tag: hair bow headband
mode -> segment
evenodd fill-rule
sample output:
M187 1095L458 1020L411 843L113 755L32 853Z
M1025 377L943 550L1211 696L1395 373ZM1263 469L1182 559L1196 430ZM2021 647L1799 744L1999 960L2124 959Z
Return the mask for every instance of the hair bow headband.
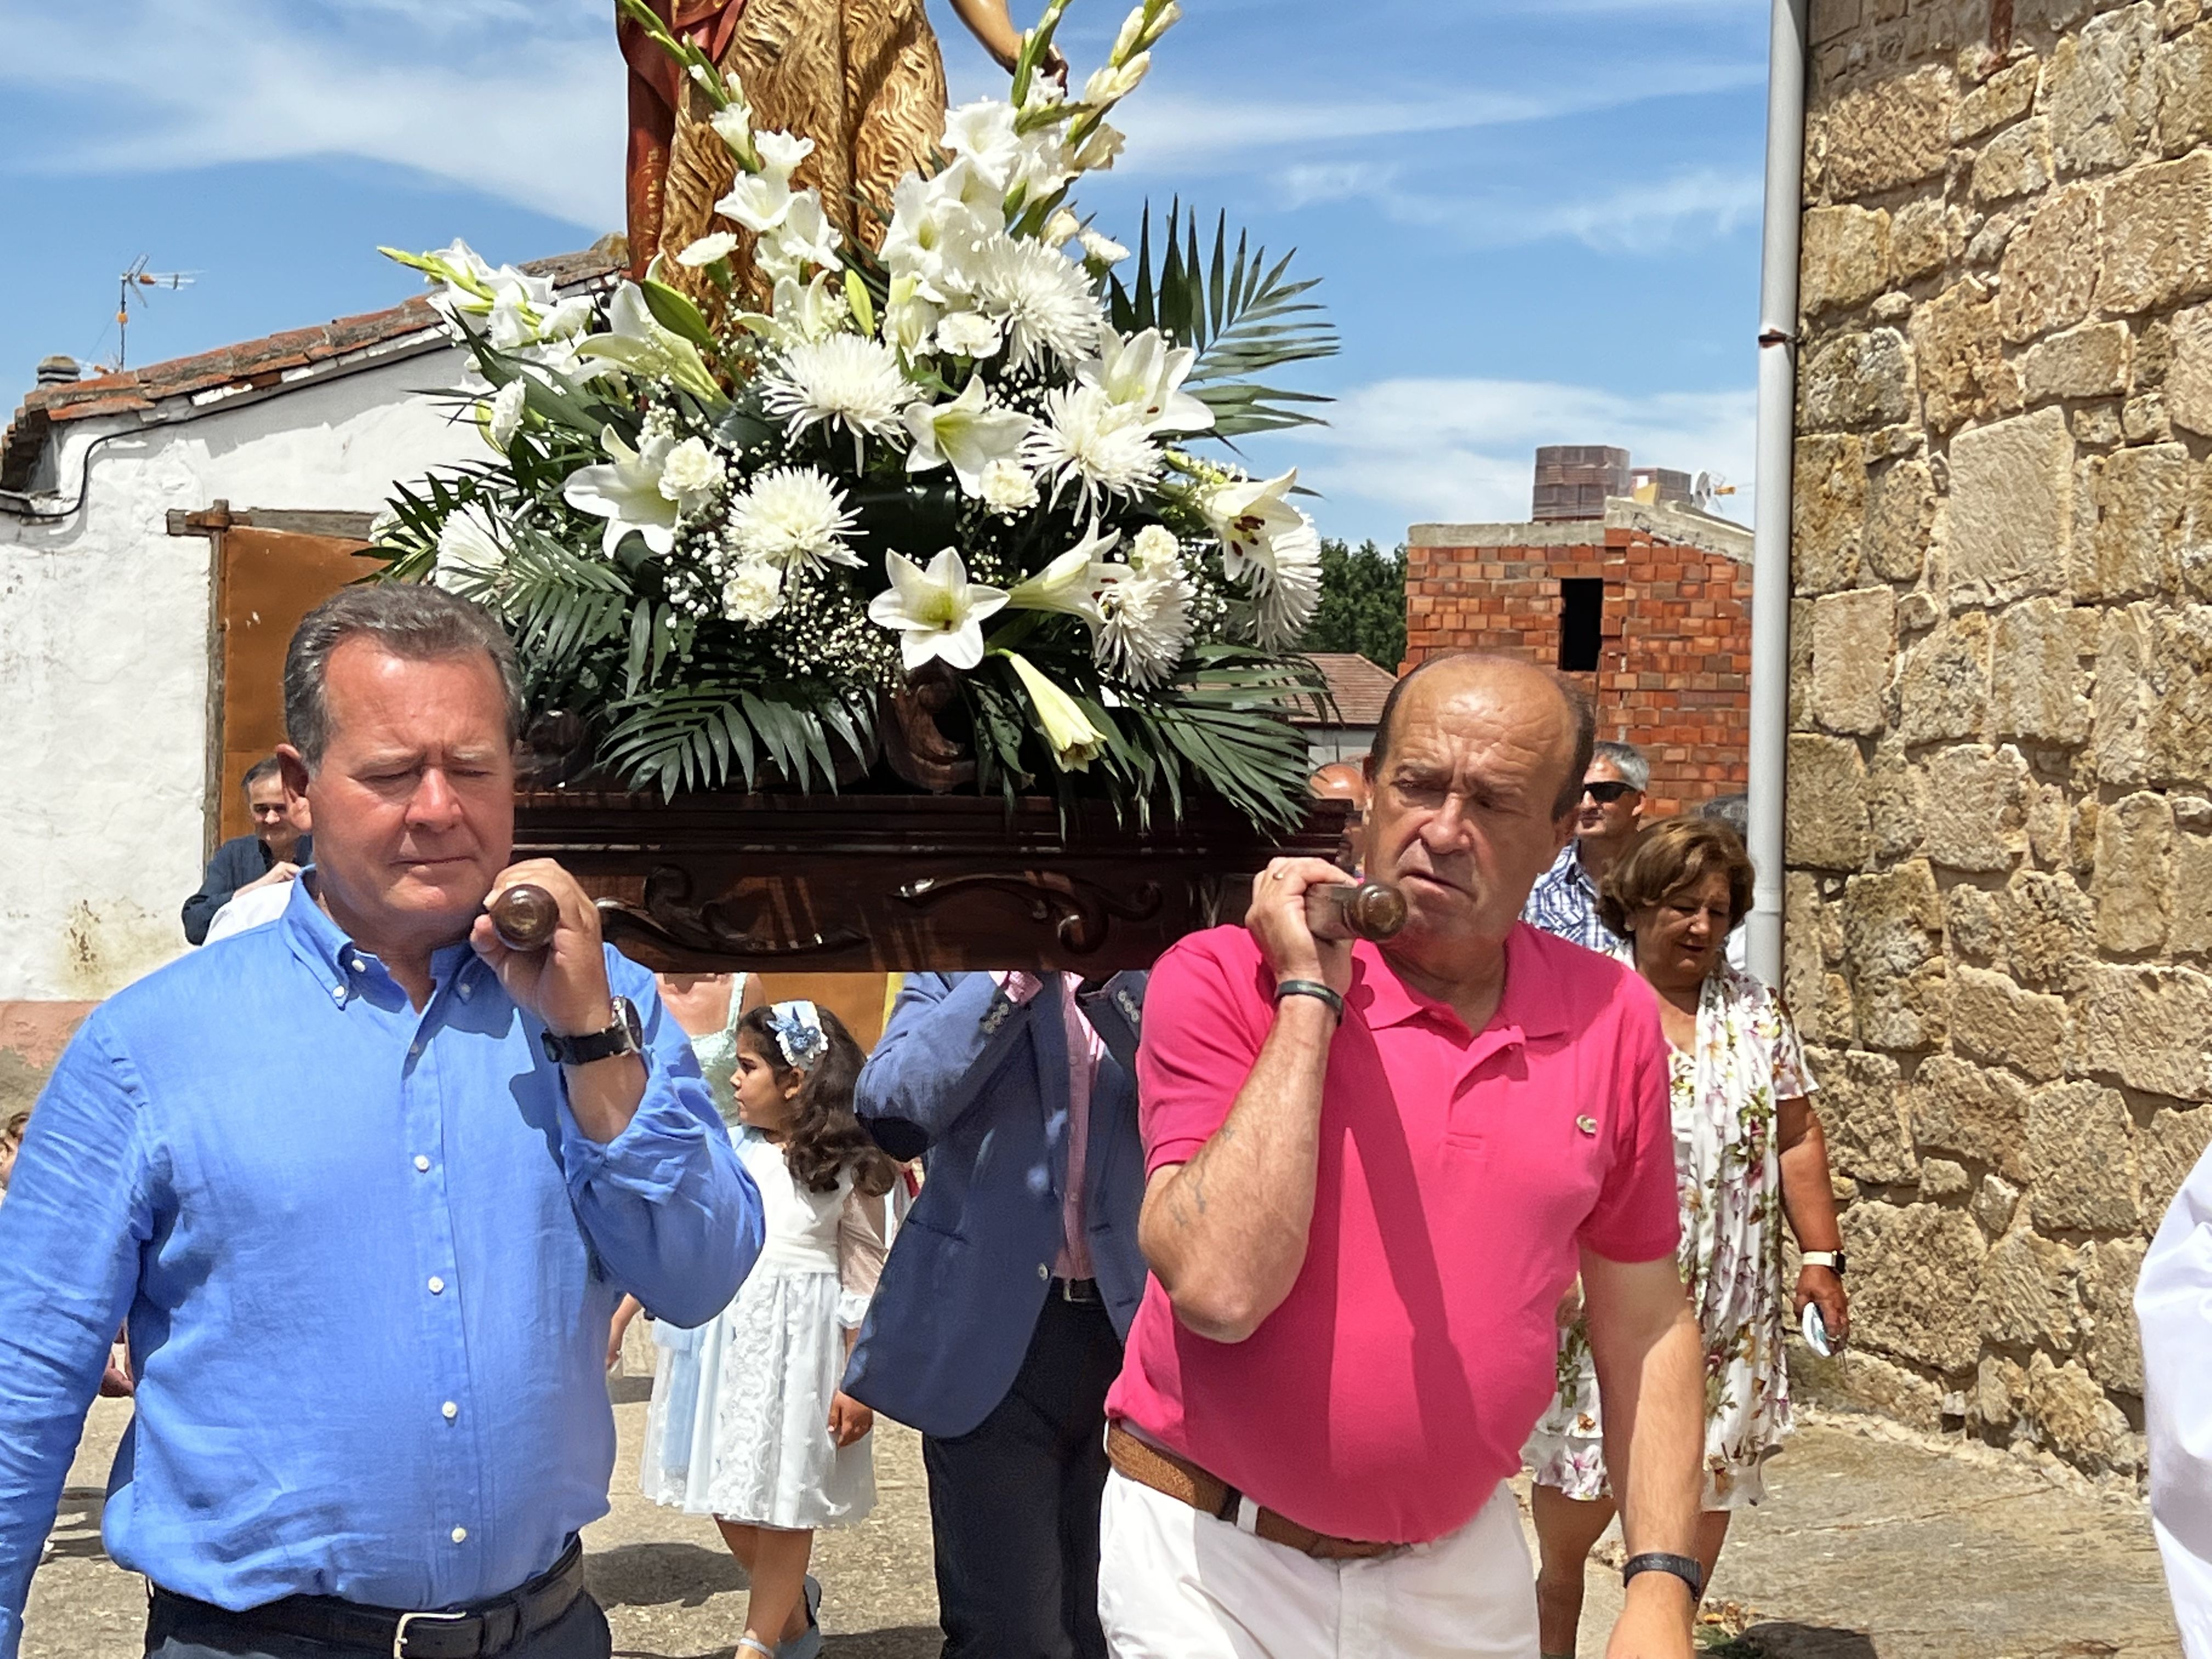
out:
M767 1024L787 1065L802 1072L810 1071L827 1050L828 1042L815 1004L809 1000L796 1000L774 1004L767 1014Z

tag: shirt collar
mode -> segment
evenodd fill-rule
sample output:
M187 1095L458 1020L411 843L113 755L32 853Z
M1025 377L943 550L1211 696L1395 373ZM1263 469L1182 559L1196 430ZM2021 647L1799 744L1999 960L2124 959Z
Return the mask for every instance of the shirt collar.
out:
M1504 942L1505 978L1499 1006L1486 1030L1518 1031L1524 1038L1563 1035L1568 1029L1557 976L1536 929L1517 921ZM1417 992L1399 976L1379 946L1362 940L1353 946L1354 977L1349 1003L1360 1009L1370 1029L1406 1024L1425 1013L1460 1026L1460 1017L1448 1005Z
M351 995L354 976L381 965L376 958L359 947L337 924L313 896L311 869L292 884L293 890L286 908L276 925L283 930L295 957L309 968L329 994L342 1004ZM433 983L441 988L468 969L475 957L466 939L439 949L431 958Z

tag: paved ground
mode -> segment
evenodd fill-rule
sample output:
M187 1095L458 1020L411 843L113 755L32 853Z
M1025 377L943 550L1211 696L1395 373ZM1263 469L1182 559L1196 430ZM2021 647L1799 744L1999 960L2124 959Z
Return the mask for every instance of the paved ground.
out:
M1923 1659L2167 1658L2179 1653L2141 1504L1989 1451L1940 1449L1877 1422L1830 1416L1813 1419L1771 1471L1770 1502L1740 1522L1713 1587L1722 1619L1705 1633L1712 1644L1744 1632L1735 1659ZM628 1378L615 1383L623 1445L613 1512L586 1533L592 1587L611 1613L617 1652L629 1659L728 1659L742 1619L743 1578L708 1522L665 1512L637 1498L633 1478L646 1385ZM933 1659L937 1650L927 1510L916 1437L892 1425L878 1431L879 1509L864 1528L823 1536L817 1551L829 1659ZM100 1549L97 1517L105 1475L128 1407L106 1401L96 1407L58 1522L55 1558L36 1576L22 1659L135 1659L144 1599L139 1581L112 1566ZM1612 1572L1594 1562L1582 1651L1595 1659L1619 1598Z

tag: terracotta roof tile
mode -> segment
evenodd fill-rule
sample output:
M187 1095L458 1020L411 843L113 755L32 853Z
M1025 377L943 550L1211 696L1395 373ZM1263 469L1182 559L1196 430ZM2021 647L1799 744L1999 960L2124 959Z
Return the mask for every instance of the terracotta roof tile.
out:
M33 389L0 440L0 489L20 491L27 487L53 426L58 422L151 410L162 402L234 386L240 391L263 389L280 384L284 373L401 339L437 325L438 317L420 295L389 309L343 318L135 369ZM525 264L523 270L566 286L614 275L621 267L612 258L594 250Z
M1395 683L1395 676L1359 653L1309 653L1310 659L1324 672L1336 705L1337 720L1329 723L1349 727L1369 727L1378 724L1383 702ZM1297 723L1303 725L1323 724L1318 714L1297 717Z

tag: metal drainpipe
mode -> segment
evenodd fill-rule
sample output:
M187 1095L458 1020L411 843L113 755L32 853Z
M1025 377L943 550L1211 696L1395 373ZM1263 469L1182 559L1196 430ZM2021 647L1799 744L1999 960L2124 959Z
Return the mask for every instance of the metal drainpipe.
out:
M1749 850L1757 871L1753 908L1749 921L1748 961L1752 972L1778 988L1782 979L1785 781L1789 698L1792 494L1797 311L1809 0L1772 0L1759 347L1748 797Z

